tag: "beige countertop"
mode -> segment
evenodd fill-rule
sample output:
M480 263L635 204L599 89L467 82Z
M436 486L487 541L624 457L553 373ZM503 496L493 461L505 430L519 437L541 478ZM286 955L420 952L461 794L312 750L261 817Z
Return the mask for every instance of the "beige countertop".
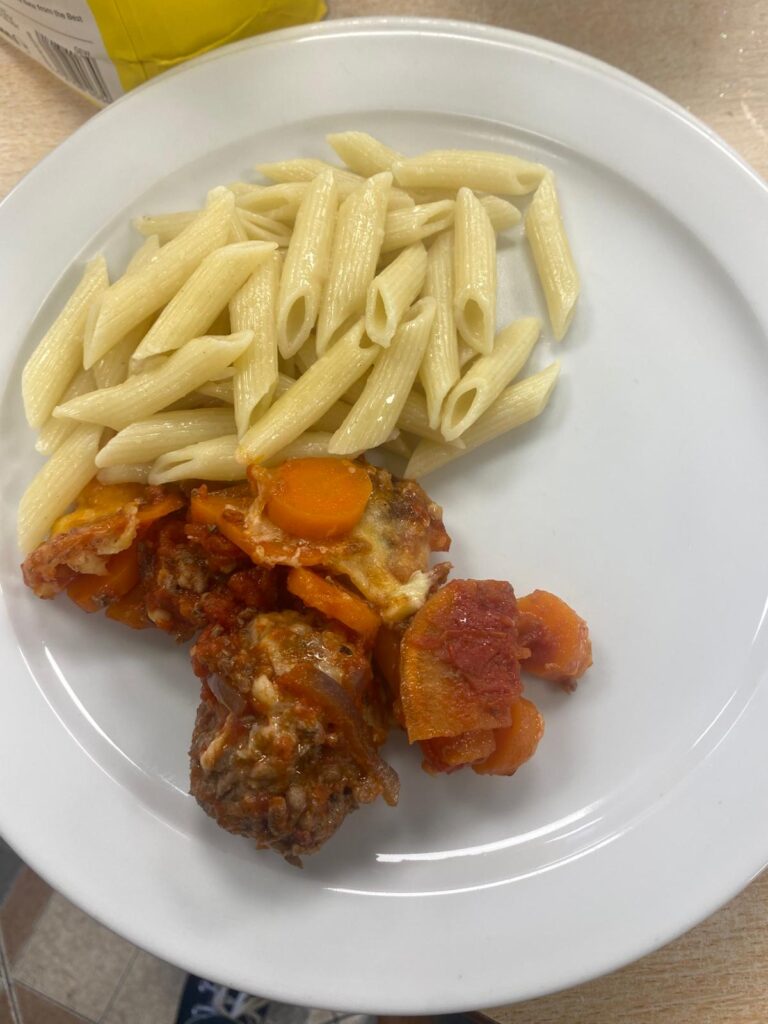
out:
M768 0L537 0L428 0L422 4L405 0L330 0L331 16L398 14L451 17L484 22L543 36L591 54L630 73L666 93L714 129L764 177L768 176ZM768 1019L768 873L717 914L671 945L608 977L544 999L486 1012L501 1024L583 1024L764 1024ZM35 163L93 115L96 108L6 43L0 43L0 196L4 195Z

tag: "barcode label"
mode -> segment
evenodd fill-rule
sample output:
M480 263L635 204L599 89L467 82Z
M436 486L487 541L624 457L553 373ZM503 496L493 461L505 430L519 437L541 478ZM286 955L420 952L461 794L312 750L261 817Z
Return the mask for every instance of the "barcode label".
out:
M110 102L112 98L103 77L97 61L87 54L67 48L40 32L35 30L36 40L51 69L71 84L106 104Z

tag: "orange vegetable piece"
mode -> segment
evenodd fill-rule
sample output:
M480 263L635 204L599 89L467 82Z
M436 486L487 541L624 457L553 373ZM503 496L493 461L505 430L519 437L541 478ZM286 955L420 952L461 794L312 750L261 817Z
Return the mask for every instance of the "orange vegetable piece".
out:
M337 620L370 642L374 639L381 624L380 616L361 598L352 593L332 579L321 576L309 569L301 567L291 569L287 578L287 587L290 592L301 599L305 605L318 610L328 617Z
M530 655L523 663L524 670L538 677L559 683L570 689L574 688L575 682L592 664L591 645L587 623L559 597L542 590L536 590L530 594L517 600L520 613L519 631L521 643L530 650Z
M130 502L139 500L145 491L144 486L139 484L118 484L104 485L94 479L85 486L76 499L74 510L58 518L54 523L51 530L52 535L57 535L82 526L123 509Z
M155 500L150 500L139 506L137 513L137 519L139 526L145 526L184 507L185 501L181 494L165 492Z
M494 751L483 761L472 766L475 773L487 775L512 775L518 768L532 757L544 732L544 720L535 705L530 701L521 697L512 706L512 721L508 726L494 730L492 734L495 745Z
M337 538L351 531L363 515L372 490L372 484L368 473L363 466L346 459L324 458L287 459L272 474L265 509L266 514L273 523L289 534L311 540L328 540Z
M81 608L87 612L95 612L103 608L105 604L128 593L139 583L140 576L138 560L138 546L134 545L110 557L107 563L107 573L102 575L92 574L80 574L67 586L67 595Z
M453 580L431 597L412 619L403 637L401 656L401 683L400 694L408 736L411 742L500 727L509 724L511 703L521 692L518 657L521 653L517 638L517 607L513 591L508 583L490 580Z
M146 611L144 587L140 584L128 593L119 598L108 606L105 613L107 617L137 630L147 628L153 625L148 616Z
M190 504L190 518L193 522L216 526L228 539L252 558L259 555L244 526L246 513L253 501L253 496L247 485L225 488L212 492L204 485L192 492Z
M484 761L491 756L495 748L495 732L491 730L477 730L460 734L454 737L425 740L420 743L424 757L422 766L428 773L432 774L453 772L465 766Z

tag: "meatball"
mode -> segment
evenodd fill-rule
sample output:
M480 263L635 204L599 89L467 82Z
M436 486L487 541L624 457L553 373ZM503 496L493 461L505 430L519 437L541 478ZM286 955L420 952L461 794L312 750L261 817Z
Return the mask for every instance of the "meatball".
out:
M392 806L397 800L399 783L394 770L379 757L372 732L363 715L371 682L370 664L363 650L344 633L294 611L258 614L245 626L232 632L213 625L204 631L193 650L193 666L204 682L191 747L191 792L205 811L224 829L253 839L259 848L272 848L296 864L302 855L314 852L333 835L349 812L382 796Z

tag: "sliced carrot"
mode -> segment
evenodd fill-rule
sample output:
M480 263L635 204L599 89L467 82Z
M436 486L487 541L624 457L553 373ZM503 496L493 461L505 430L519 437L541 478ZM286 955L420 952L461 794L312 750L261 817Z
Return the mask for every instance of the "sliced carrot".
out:
M537 590L526 596L518 599L520 642L530 650L530 656L523 661L522 669L538 677L560 683L568 688L573 688L574 683L592 664L591 645L587 623L560 598L546 591Z
M468 765L484 761L495 751L494 730L477 730L463 733L453 737L437 738L420 742L424 758L422 766L429 774L450 773Z
M362 516L372 491L372 484L368 473L363 466L345 459L325 458L290 459L283 463L272 473L265 508L266 514L273 523L288 533L298 537L314 540L327 540L340 537L352 530Z
M151 499L139 506L137 513L137 519L140 526L145 526L178 510L184 507L185 501L181 494L165 492L157 496L156 500Z
M301 599L305 605L316 609L330 618L334 618L370 642L374 639L381 624L380 616L361 598L352 593L332 579L321 576L307 568L292 568L288 574L287 587L290 592Z
M506 726L510 720L510 704L521 692L518 658L520 654L517 637L517 610L513 591L508 583L490 580L453 580L432 595L412 619L404 634L401 653L401 701L410 742L456 736L463 733Z
M59 517L54 523L50 532L54 535L64 533L121 510L130 502L140 500L146 488L138 484L120 484L104 485L94 479L85 486L76 499L74 511Z
M109 605L106 610L106 617L137 630L151 627L153 625L147 614L145 600L144 587L140 584L126 594Z
M79 575L67 586L67 595L81 608L87 612L95 612L103 608L105 604L128 593L139 583L140 576L138 560L138 545L134 545L110 557L107 563L107 571L104 575L88 574Z
M203 485L192 492L190 504L190 517L193 522L216 526L229 540L252 558L258 553L245 528L245 517L249 508L253 501L253 496L247 485L243 485L211 492Z
M490 775L512 775L518 768L532 757L544 732L544 720L535 705L530 701L521 697L512 705L512 721L508 726L493 730L495 749L485 760L472 766L475 773Z

